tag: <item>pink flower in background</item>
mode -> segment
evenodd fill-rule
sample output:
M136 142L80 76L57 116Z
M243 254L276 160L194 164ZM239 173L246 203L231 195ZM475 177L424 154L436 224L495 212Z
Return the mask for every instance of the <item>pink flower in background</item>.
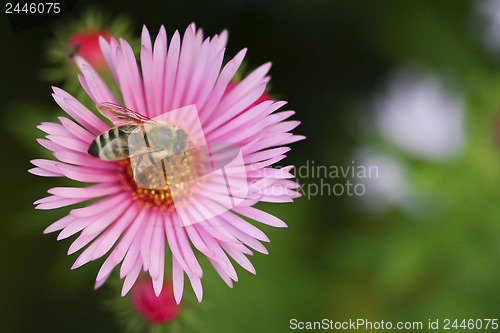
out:
M155 295L155 292L152 287L150 279L142 279L136 284L132 290L132 303L136 311L140 313L147 321L153 324L162 324L171 321L177 317L180 307L175 301L172 288L172 284L165 282L162 291L159 296Z
M68 43L68 50L74 50L74 56L79 56L86 59L86 61L90 64L95 68L98 69L106 65L106 62L100 49L99 39L102 35L108 42L111 36L109 34L109 33L103 30L98 30L96 31L90 31L78 32L72 35Z
M85 183L96 183L85 187L56 187L48 191L51 195L35 202L37 209L53 209L100 198L84 207L71 210L69 214L46 228L45 233L59 231L58 241L81 232L68 250L69 255L86 247L76 260L72 268L77 268L110 252L97 275L96 288L103 284L116 266L120 264L120 277L124 279L122 296L130 290L142 270L149 272L156 295L160 295L164 280L166 244L172 255L172 280L175 299L179 304L182 296L185 272L199 301L203 298L201 280L203 272L191 245L208 258L223 280L231 287L238 277L229 257L250 272L256 273L246 255L252 255L251 249L267 254L266 248L260 243L269 241L265 234L240 216L276 227L286 227L285 223L276 217L252 206L259 201L274 202L290 202L301 194L293 190L298 187L289 171L292 166L274 170L271 165L283 159L289 148L282 146L305 138L288 132L298 125L299 121L284 121L295 113L289 111L275 112L286 103L266 100L254 105L263 95L269 79L270 62L262 65L238 83L230 83L243 60L246 48L222 67L228 32L204 40L202 31L192 24L187 29L182 39L176 30L167 47L166 31L162 27L153 45L147 28L143 28L139 70L132 48L125 40L99 40L102 52L119 87L124 103L120 103L89 63L80 56L75 59L83 75L79 76L81 85L96 104L104 102L117 103L151 118L182 107L195 104L207 142L230 142L239 146L245 163L249 191L245 200L236 207L212 218L187 226L181 224L168 190L154 190L138 187L134 180L130 161L107 162L91 156L86 152L96 136L109 129L108 125L73 97L61 89L54 87L53 98L74 121L64 117L59 117L60 123L43 123L38 127L49 135L37 141L52 152L58 161L39 159L31 161L36 167L29 171L37 175L51 177L65 177ZM210 206L198 197L194 205L198 211L211 210Z
M377 96L375 100L375 121L381 135L391 143L413 155L437 161L456 158L463 150L466 139L464 103L461 94L453 90L435 75L431 74L418 74L414 69L403 67L390 76L385 93Z

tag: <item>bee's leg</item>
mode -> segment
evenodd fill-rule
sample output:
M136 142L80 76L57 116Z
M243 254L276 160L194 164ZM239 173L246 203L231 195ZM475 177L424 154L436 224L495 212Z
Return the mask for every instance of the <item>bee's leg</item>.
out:
M135 174L138 174L139 172L139 167L142 161L143 157L142 153L141 155L139 155L137 162L134 168Z
M163 158L161 161L162 166L162 170L164 175L165 182L168 184L167 178L167 174L165 164Z
M187 147L183 152L183 157L181 161L181 163L183 162L186 157L186 151L189 150L189 149L191 145L191 141L188 141Z
M154 160L151 154L148 154L148 157L150 161L153 165L155 167L157 167L157 164Z

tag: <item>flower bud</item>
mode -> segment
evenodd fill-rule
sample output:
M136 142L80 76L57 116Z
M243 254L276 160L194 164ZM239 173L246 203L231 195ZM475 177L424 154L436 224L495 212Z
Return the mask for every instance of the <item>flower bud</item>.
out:
M99 36L103 36L108 42L111 37L109 33L103 30L92 30L90 31L78 32L72 35L68 43L68 54L71 58L77 55L82 57L93 66L97 70L106 65L106 62L99 45Z
M134 307L146 320L152 324L161 324L172 321L178 314L180 306L175 301L173 293L173 289L171 283L165 282L162 291L158 297L156 296L150 278L146 279L143 279L135 285L132 291L132 302Z

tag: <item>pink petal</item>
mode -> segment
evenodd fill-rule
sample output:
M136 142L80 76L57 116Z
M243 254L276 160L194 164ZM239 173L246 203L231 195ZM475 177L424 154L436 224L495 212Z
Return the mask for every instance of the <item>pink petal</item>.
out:
M61 240L69 237L72 236L78 232L79 232L89 225L89 224L93 222L93 219L89 218L80 218L75 220L70 224L63 229L57 236L57 240Z
M151 51L152 49L151 39L150 34L145 24L143 27L141 34L141 46L144 46L147 50Z
M89 149L89 144L86 143L74 138L56 135L47 135L47 139L48 139L58 144L63 147L73 150L81 152L85 152Z
M226 213L219 215L219 217L243 232L256 239L264 241L269 243L269 238L259 229L254 226L230 211L226 212Z
M162 113L172 110L172 103L174 91L174 85L177 75L178 66L180 49L180 37L178 31L175 32L170 43L167 55L165 70L165 77L163 99L164 97L164 107L161 112Z
M154 88L155 90L154 81L153 82L155 73L153 66L152 51L147 49L145 46L142 46L141 51L141 66L143 75L144 85L144 91L146 99L147 111L147 115L151 117L156 116L155 112L156 110L154 94Z
M267 130L269 134L281 133L288 132L292 130L297 127L300 123L300 121L282 121L270 126L269 126L265 129Z
M153 233L157 224L159 224L159 220L161 216L156 211L152 211L145 228L145 231L141 243L140 252L142 259L143 267L146 272L150 267L151 255L151 245L152 241Z
M125 278L125 279L122 290L121 295L124 296L128 293L134 284L138 277L141 270L142 264L140 257L141 256L137 256L135 263L133 264L132 268L129 273Z
M236 251L231 245L226 243L222 243L221 245L228 254L242 267L251 273L255 275L256 271L254 267L245 255L240 252Z
M37 142L45 148L52 151L61 150L63 150L66 149L57 144L52 142L52 141L44 139L37 139Z
M42 202L40 203L35 207L36 209L47 210L64 207L67 206L82 202L88 200L88 198L63 198L55 196L52 196L57 200L53 200L49 202Z
M233 288L233 284L231 279L227 273L226 273L222 267L217 261L210 259L209 259L212 265L215 269L219 275L227 285L231 288Z
M82 167L70 165L63 165L58 165L58 168L67 178L82 182L88 182L92 183L103 182L115 182L119 181L118 174L114 171L110 171L99 169L95 169L87 167Z
M193 54L194 36L193 30L188 27L185 33L182 41L177 72L176 81L174 85L172 100L171 109L176 109L183 106L182 101L185 92L185 88L189 80L190 76L191 66L191 62Z
M256 143L250 148L245 152L249 154L262 149L285 145L305 138L302 136L294 136L290 133L282 133L284 134L272 135L268 136L264 139L260 140Z
M97 218L93 217L93 222L87 227L83 230L82 235L89 235L96 236L104 230L119 217L124 213L128 206L133 205L133 201L130 199L125 199L116 205L108 208L102 216L97 216Z
M208 248L203 241L199 235L197 230L195 226L191 225L187 225L185 229L191 242L192 242L196 249L205 255L210 258L214 258L215 254L210 250Z
M133 222L138 213L138 209L136 205L130 205L122 216L111 225L98 239L94 241L93 245L95 244L96 247L93 254L92 260L96 260L108 252L122 234L127 227Z
M136 258L139 258L142 266L143 263L140 254L140 249L142 244L142 240L148 223L151 217L151 211L147 208L143 209L142 217L143 221L141 226L135 235L131 237L133 238L131 242L128 250L123 260L120 270L120 277L122 278L128 275L132 270L136 261Z
M82 62L80 57L76 57L76 61L82 71L83 77L79 76L81 82L87 93L91 98L95 104L106 102L117 103L117 100L97 72L88 63Z
M106 39L101 36L99 38L99 44L103 55L109 67L110 68L114 78L117 79L117 74L116 69L114 63L114 57L112 53L112 50Z
M165 217L165 230L167 238L168 243L173 256L185 272L191 272L191 270L186 263L178 244L177 238L174 228L175 230L171 216L167 215Z
M209 123L204 130L209 133L214 129L231 119L242 112L257 100L264 92L266 84L261 84L240 98L241 99L236 100L225 109L217 110L221 115ZM232 93L236 88L231 91Z
M268 254L267 250L259 241L231 225L226 226L226 228L235 235L234 236L246 245L255 250L259 252L264 254Z
M207 59L208 66L203 76L203 84L197 89L193 103L199 107L199 110L202 111L205 104L210 96L213 90L215 84L220 73L221 68L225 52L225 49L222 49L217 52L214 59L212 60Z
M115 220L121 216L127 208L133 202L129 201L124 201L119 205L112 208L101 216L99 216L96 220L89 218L93 221L85 227L79 237L82 242L88 241L89 242L98 235L110 225L115 222ZM100 242L94 242L86 249L82 252L73 265L70 269L75 269L87 263L93 259L94 253L96 249Z
M263 168L270 165L274 164L287 157L284 155L279 155L257 163L251 164L247 166L247 175L248 175L253 171L259 171Z
M269 195L265 195L261 197L261 201L265 202L280 203L293 202L293 198L299 197L302 195L301 194L297 192L296 191L294 196L285 195L279 196L272 195L274 196Z
M201 229L213 238L220 241L231 242L237 242L238 240L230 233L225 229L220 227L219 217L217 216L198 224L194 225L199 232Z
M153 58L153 89L152 89L154 105L154 112L151 114L157 117L164 108L165 103L163 94L165 82L165 68L167 57L167 37L165 29L163 25L162 25L155 41L152 58Z
M225 29L220 33L219 38L217 45L217 46L219 50L226 47L228 38L228 30Z
M101 160L97 158L91 156L87 153L80 152L67 150L58 150L52 154L59 160L66 163L74 164L90 168L96 168L116 171L118 168L117 162L110 162Z
M37 168L32 168L27 171L30 173L38 176L49 177L59 177L64 176L59 172L55 172L51 171L36 167Z
M206 233L204 229L199 229L199 234L208 248L213 252L214 252L216 256L215 260L219 263L226 274L231 277L234 281L238 280L237 274L232 264L227 256L222 249L217 241L207 233Z
M70 215L77 217L83 217L94 216L100 214L100 213L109 209L109 207L113 207L130 197L130 193L125 192L104 198L85 207L74 209L70 211Z
M54 123L49 122L45 122L37 126L38 129L48 134L58 135L61 136L72 137L71 133L66 130L62 125Z
M178 222L174 222L173 225L180 251L184 259L190 270L186 271L189 275L194 275L200 277L204 274L193 252L190 244L183 228L179 226ZM174 221L177 217L174 213L173 217ZM189 274L191 272L194 274Z
M247 76L240 82L228 93L221 99L220 103L217 108L223 115L226 110L231 109L231 106L235 104L246 96L257 87L263 84L264 88L267 83L263 83L264 77L269 70L271 66L270 61L260 66ZM261 93L257 98L260 97Z
M48 190L48 193L60 196L66 198L87 198L85 199L95 198L120 192L124 189L120 184L99 184L86 187L56 187Z
M150 270L149 268L150 275L153 281L157 280L162 279L164 275L165 245L165 233L164 229L163 220L159 217L156 224L153 226L154 230L151 245L151 249ZM158 292L157 296L160 294Z
M188 277L191 283L192 287L199 302L201 302L203 297L203 289L202 287L200 278L197 276L189 276L188 274Z
M172 260L172 278L174 297L176 301L177 304L180 304L182 298L184 285L184 272L182 267L179 263L175 257L173 257Z
M246 164L251 163L259 162L273 157L276 156L281 155L289 151L291 149L287 147L281 147L279 148L275 148L257 152L250 155L244 157L245 162Z
M44 234L45 234L60 230L64 228L75 221L76 217L68 215L67 215L52 224L44 230Z
M132 243L139 233L139 230L144 227L145 222L147 223L145 218L150 214L147 212L147 208L144 209L140 210L138 215L131 223L124 235L121 239L111 254L110 254L101 267L97 276L96 280L99 280L110 273L113 269L116 266L123 260Z
M65 129L74 136L81 140L81 141L89 143L93 141L95 137L95 136L86 130L69 119L64 117L58 117Z
M280 169L272 168L263 168L252 170L247 169L247 177L250 178L278 178L285 179L294 178L294 175L289 172L293 166L287 166L289 167L278 168Z
M242 215L252 219L271 226L278 227L288 227L283 221L272 215L263 211L257 209L253 207L236 207L232 210Z
M210 139L216 141L222 139L226 135L233 130L242 126L249 126L247 125L255 120L263 117L272 111L268 108L273 105L273 101L269 100L260 103L245 112L242 113L222 126L210 132ZM267 112L265 111L270 110Z
M268 101L265 101L245 112L237 117L229 123L210 133L210 140L220 140L240 143L250 135L258 133L258 135L254 138L261 137L250 145L252 146L262 138L266 136L266 133L261 130L266 127L268 123L265 117L286 104L287 103L282 101L273 103ZM252 131L243 138L240 134L241 130L246 130L248 133L248 123L253 124ZM242 151L244 154L248 154L247 147L242 147ZM257 132L255 130L255 125L257 123L261 131ZM229 128L227 130L223 129L227 127ZM238 119L242 117L242 121Z
M194 67L191 80L186 90L185 97L182 105L187 105L194 104L194 98L201 84L206 82L201 82L204 75L205 69L208 60L208 54L210 50L210 43L208 38L203 43L200 50L199 55L195 60Z
M162 273L157 279L153 279L152 281L153 287L156 297L160 297L159 296L163 288L163 284L164 276Z
M35 159L30 161L32 164L39 167L39 169L43 170L47 172L52 173L58 176L62 176L63 174L59 171L58 166L63 164L62 163L55 161L43 159Z
M94 285L94 290L96 290L100 288L106 281L109 278L110 274L108 275L102 279L97 281L96 282Z
M54 99L61 108L69 115L78 122L95 134L99 134L105 131L109 127L100 119L72 96L63 90L56 87L52 87L54 92L52 95Z
M206 124L213 112L218 105L230 81L233 77L240 66L242 62L247 50L243 49L231 60L224 66L210 95L206 102L196 106L203 112L200 112L200 118L202 125Z
M119 67L126 74L125 77L127 81L123 82L121 78L120 81L124 99L129 96L133 102L126 103L128 107L142 114L147 114L147 110L145 102L143 86L142 81L137 64L134 53L132 49L126 40L120 38L121 50L123 52L118 52L117 56ZM130 94L126 94L127 91Z

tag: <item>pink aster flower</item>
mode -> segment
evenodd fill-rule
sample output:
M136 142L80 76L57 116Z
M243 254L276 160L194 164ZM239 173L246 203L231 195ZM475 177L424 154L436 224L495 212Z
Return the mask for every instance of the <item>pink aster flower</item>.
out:
M100 198L84 207L72 209L69 214L46 228L45 233L59 231L58 240L80 233L69 248L68 254L72 254L84 248L72 267L74 269L108 254L96 277L96 288L103 284L116 266L120 265L120 277L124 279L122 296L130 290L142 270L149 272L156 296L160 294L164 280L166 245L171 252L173 293L178 304L181 299L186 274L199 301L203 298L201 280L203 272L192 246L208 258L223 280L231 287L238 277L229 257L247 270L255 274L255 270L246 255L253 255L250 249L267 254L267 249L260 243L269 241L265 234L244 218L277 227L286 227L285 223L275 216L253 207L258 201L275 202L290 202L301 194L293 190L299 187L292 179L291 166L277 169L269 167L284 158L289 148L283 146L305 138L289 132L298 125L299 121L284 121L295 113L288 111L275 112L286 103L269 100L259 101L270 78L266 76L271 65L267 63L257 68L240 82L230 83L246 53L245 48L222 67L227 37L226 30L212 38L203 39L203 33L192 24L187 29L181 41L180 34L176 30L168 45L165 29L161 28L153 45L147 28L143 28L139 70L132 48L126 41L112 38L109 43L101 37L99 41L102 52L119 87L124 106L150 118L190 105L195 105L206 142L228 142L240 147L246 173L245 181L248 189L245 197L231 209L188 225L181 223L178 208L174 207L169 189L150 189L137 186L130 161L106 162L88 154L88 148L96 137L111 127L67 92L55 87L53 96L58 105L72 118L60 117L60 123L43 123L38 127L49 135L38 141L42 146L52 151L57 161L38 159L31 161L36 167L29 171L37 175L51 177L65 177L81 182L94 184L84 187L55 187L48 191L51 195L35 202L37 209L52 209ZM82 73L79 77L81 85L95 103L120 103L89 63L81 57L75 58ZM226 187L211 182L198 190L184 193L183 200L190 204L188 214L200 216L214 208L210 200Z

